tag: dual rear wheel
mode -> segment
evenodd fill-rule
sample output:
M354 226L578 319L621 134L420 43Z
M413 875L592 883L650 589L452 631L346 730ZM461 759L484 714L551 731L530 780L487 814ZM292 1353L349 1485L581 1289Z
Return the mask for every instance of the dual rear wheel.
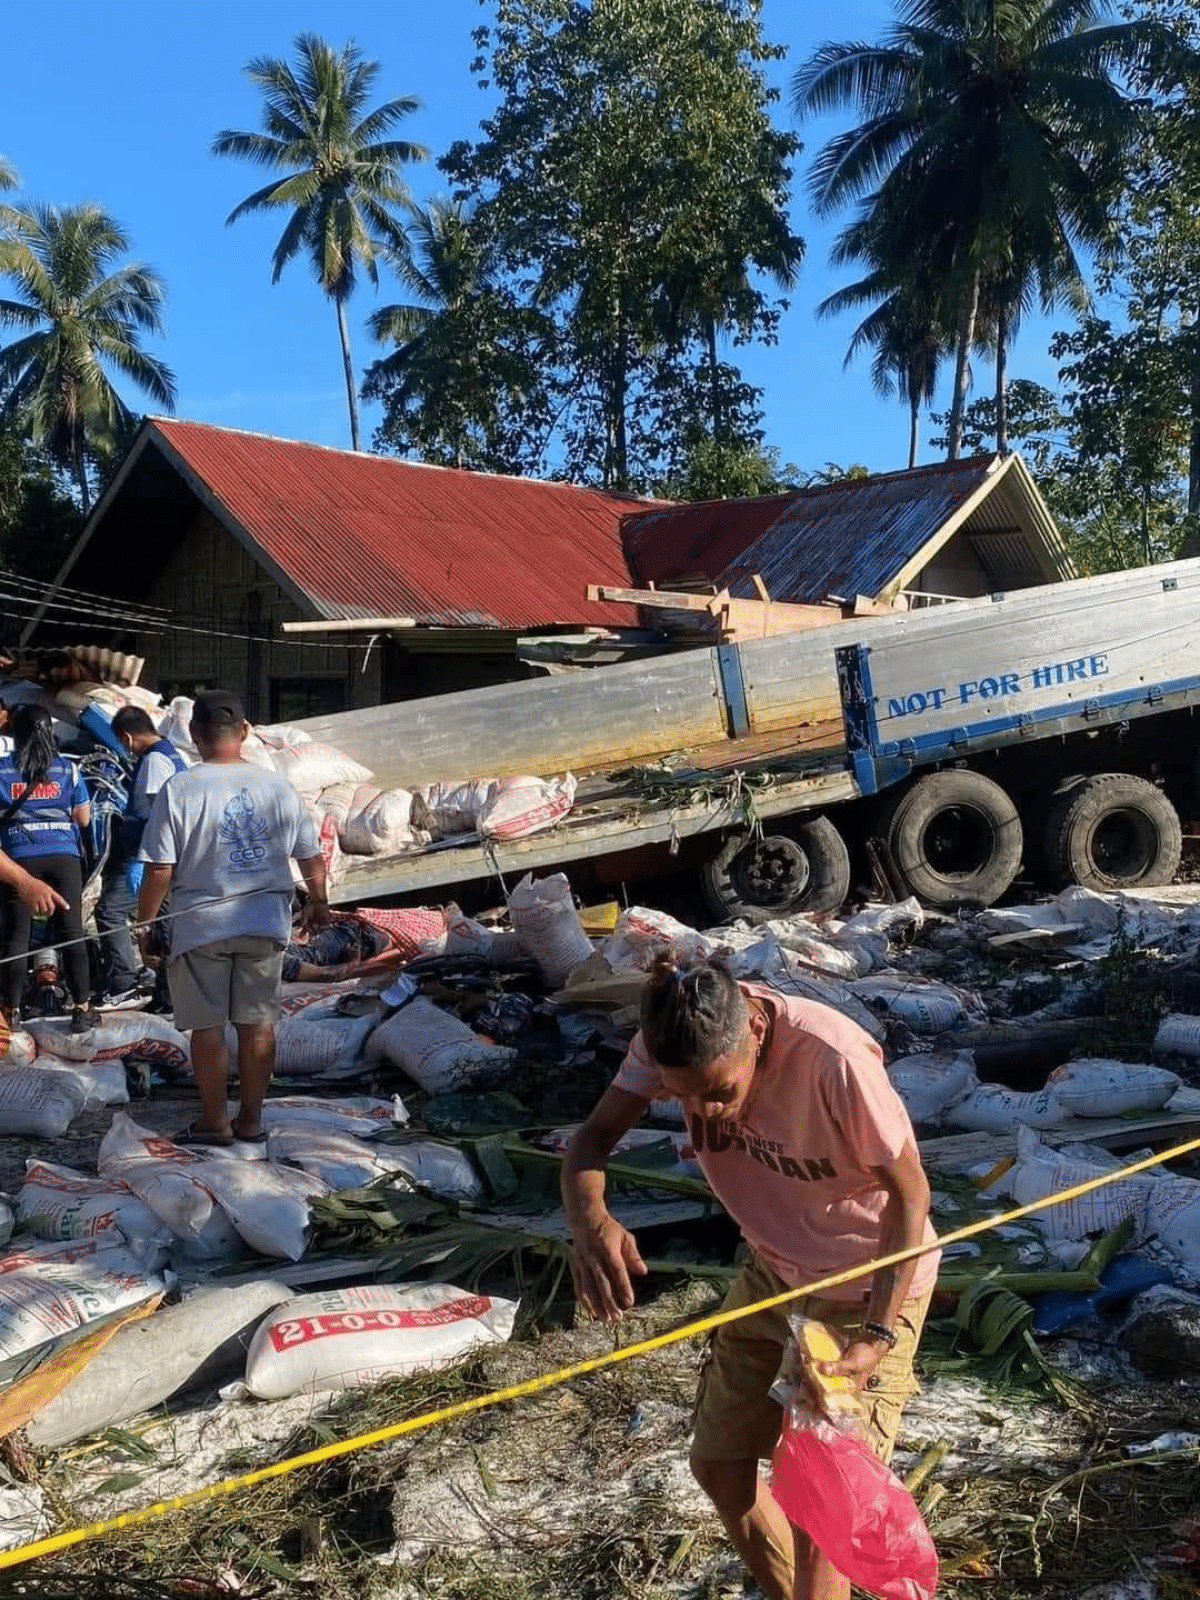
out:
M1016 805L1000 784L968 768L927 773L889 799L875 830L887 845L893 865L907 890L930 907L946 910L993 905L1009 889L1022 865L1026 837ZM1154 784L1130 774L1110 773L1073 778L1056 793L1045 829L1044 862L1054 887L1076 884L1098 890L1153 888L1171 882L1183 854L1180 820L1171 801ZM793 914L836 910L852 887L850 857L839 831L828 818L812 818L795 825L789 835L731 836L703 872L704 894L715 916L760 922Z

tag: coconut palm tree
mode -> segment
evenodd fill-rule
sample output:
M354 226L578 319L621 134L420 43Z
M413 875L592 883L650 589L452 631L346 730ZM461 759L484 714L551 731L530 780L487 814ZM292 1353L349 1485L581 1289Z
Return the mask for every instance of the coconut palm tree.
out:
M382 307L367 320L374 339L395 347L367 368L363 395L385 401L389 419L412 408L423 409L427 447L449 456L456 467L463 467L468 451L478 466L480 443L495 433L503 402L510 410L526 401L538 382L530 347L545 322L535 309L517 306L497 279L492 248L474 224L469 209L457 200L441 198L413 210L409 249L394 260L394 269L414 300Z
M852 335L844 363L847 368L863 350L873 350L872 379L875 390L884 399L896 394L908 408L910 424L908 466L911 471L918 464L921 409L934 400L943 357L947 348L946 335L929 310L931 301L915 291L911 285L890 285L880 273L830 295L818 308L818 314L823 317L877 301Z
M143 347L142 334L163 332L164 284L145 264L123 261L131 245L123 228L96 204L60 209L46 204L20 208L12 235L0 242L0 275L14 287L15 298L0 299L0 325L18 330L18 337L0 349L0 385L6 412L19 418L31 441L75 475L85 516L90 508L88 460L110 455L135 416L115 389L110 372L127 378L163 410L174 410L176 388L172 370Z
M214 154L247 160L280 174L235 207L226 224L256 212L288 212L286 224L274 251L272 281L277 283L286 265L302 252L308 255L319 286L335 305L342 351L353 449L361 449L356 387L345 308L361 271L377 286L379 255L386 250L401 256L407 247L404 229L393 208L411 206L411 195L400 171L403 165L428 158L423 145L386 136L420 106L415 96L399 97L368 109L381 64L365 58L351 40L339 51L312 33L302 33L295 40L293 61L256 56L244 71L262 94L262 132L220 131L212 146Z
M800 117L852 106L863 122L828 142L813 165L810 183L816 209L825 216L874 191L887 215L890 260L928 252L931 240L948 268L942 280L955 309L956 358L948 453L960 454L970 354L976 344L982 294L989 280L1006 301L996 326L1002 363L1022 285L1036 284L1044 304L1054 304L1064 282L1082 283L1081 253L1113 245L1112 209L1124 172L1124 154L1138 125L1139 107L1123 85L1180 52L1179 40L1166 28L1152 21L1106 22L1096 0L900 0L899 18L880 43L824 44L793 77L793 107ZM1018 256L1023 265L1016 275L1005 269Z

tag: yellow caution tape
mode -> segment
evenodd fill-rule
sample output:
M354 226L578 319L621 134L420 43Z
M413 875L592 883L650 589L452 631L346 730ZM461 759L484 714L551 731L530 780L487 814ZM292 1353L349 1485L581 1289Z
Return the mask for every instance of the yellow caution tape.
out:
M699 1336L756 1313L846 1285L886 1267L902 1264L951 1244L969 1240L998 1227L1100 1189L1129 1176L1149 1170L1163 1162L1200 1151L1200 1137L1158 1154L999 1215L963 1226L933 1241L886 1255L865 1264L780 1293L750 1305L719 1311L689 1324L484 1395L442 1407L392 1425L314 1449L273 1464L112 1518L77 1527L0 1553L0 1569L6 1569L111 1533L150 1523L170 1513L229 1496L247 1488L509 1402L546 1391L564 1383Z

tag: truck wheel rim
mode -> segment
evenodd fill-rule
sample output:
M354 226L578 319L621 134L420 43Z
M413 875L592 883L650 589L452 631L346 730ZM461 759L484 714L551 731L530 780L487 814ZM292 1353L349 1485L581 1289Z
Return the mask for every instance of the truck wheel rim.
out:
M730 881L739 899L754 906L783 908L798 899L807 889L811 876L811 866L804 850L793 841L779 836L772 836L748 845L735 856L729 867Z
M1142 876L1153 866L1158 852L1158 832L1151 818L1143 812L1132 807L1120 807L1107 812L1094 824L1087 841L1087 854L1101 873L1112 878L1133 880Z
M938 810L926 826L922 840L923 853L931 869L940 877L947 880L963 880L973 878L988 868L995 855L997 842L994 822L985 812L972 806L957 804Z

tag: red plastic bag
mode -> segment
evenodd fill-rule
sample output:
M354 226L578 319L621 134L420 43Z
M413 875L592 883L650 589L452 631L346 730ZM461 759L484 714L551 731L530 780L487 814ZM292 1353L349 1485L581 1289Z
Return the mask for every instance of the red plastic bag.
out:
M912 1496L897 1477L862 1440L815 1419L796 1425L785 1411L784 1429L773 1459L772 1491L790 1522L807 1534L826 1558L854 1584L886 1600L931 1600L938 1579L938 1561L933 1541Z

